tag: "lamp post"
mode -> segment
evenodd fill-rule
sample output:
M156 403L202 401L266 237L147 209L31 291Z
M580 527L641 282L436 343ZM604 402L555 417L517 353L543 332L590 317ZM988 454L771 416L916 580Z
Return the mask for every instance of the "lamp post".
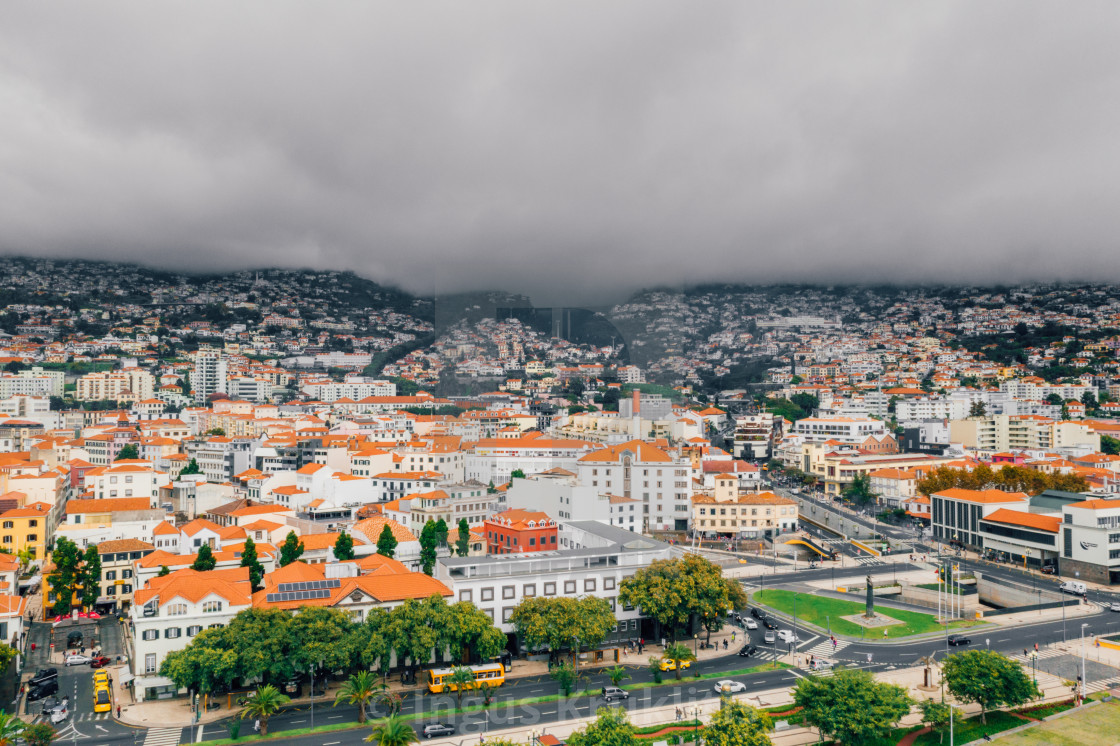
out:
M694 655L698 655L698 633L697 633L695 634L694 635Z
M1089 623L1082 623L1080 628L1081 638L1081 673L1079 689L1079 703L1083 703L1086 681L1086 665L1084 639L1085 630L1089 627Z

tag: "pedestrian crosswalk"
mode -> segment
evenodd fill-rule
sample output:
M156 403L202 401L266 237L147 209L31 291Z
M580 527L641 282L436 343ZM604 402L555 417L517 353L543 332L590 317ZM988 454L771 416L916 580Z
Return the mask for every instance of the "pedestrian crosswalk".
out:
M89 712L73 714L68 720L73 723L99 721L104 721L111 718L111 713L96 713ZM33 722L49 722L49 718L41 713L34 718Z
M1085 694L1091 694L1120 686L1120 677L1112 677L1114 678L1104 679L1088 683L1085 687Z
M885 565L886 563L877 557L856 557L855 559L856 563L865 566L872 566Z
M181 728L152 728L147 731L147 735L143 743L144 746L178 746L182 730Z
M808 654L815 657L830 658L843 650L851 644L848 640L837 639L835 645L827 637L821 642L806 650L800 651L804 654Z
M1032 660L1041 660L1066 655L1066 651L1056 647L1041 648L1039 651L1028 650L1026 654L1020 653L1015 653L1008 656L1026 666L1030 666Z

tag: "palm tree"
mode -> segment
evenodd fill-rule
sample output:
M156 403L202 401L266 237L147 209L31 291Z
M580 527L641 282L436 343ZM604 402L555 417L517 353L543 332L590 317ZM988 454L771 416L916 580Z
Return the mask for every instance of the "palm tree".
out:
M366 710L367 703L374 698L380 687L374 675L368 671L361 671L350 676L342 685L336 696L335 705L342 701L359 706L358 720L359 724L365 724L367 715Z
M415 732L402 718L392 716L375 724L371 733L363 740L382 746L408 746L414 743L418 743L418 738Z
M696 657L692 650L682 643L672 643L665 651L663 656L674 663L675 672L677 681L681 679L681 671L682 663L694 661Z
M239 714L240 719L256 719L260 721L260 732L262 736L267 734L268 719L281 709L282 705L290 701L289 697L281 693L273 685L265 685L260 687L248 697L245 704Z
M26 724L13 715L9 715L0 709L0 746L13 746L19 736L26 727Z
M461 709L461 700L464 689L472 688L475 682L475 678L473 670L468 667L464 667L460 666L455 668L450 675L445 678L446 684L454 686L457 694L457 709Z
M613 686L618 686L622 680L630 677L625 668L620 665L616 665L616 666L605 670Z

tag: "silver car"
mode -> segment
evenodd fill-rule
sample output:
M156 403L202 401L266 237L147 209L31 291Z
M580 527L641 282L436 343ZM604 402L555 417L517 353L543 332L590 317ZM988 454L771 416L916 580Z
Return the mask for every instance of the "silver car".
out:
M776 641L776 636L774 630L767 630L764 634L764 642L767 644L774 644Z

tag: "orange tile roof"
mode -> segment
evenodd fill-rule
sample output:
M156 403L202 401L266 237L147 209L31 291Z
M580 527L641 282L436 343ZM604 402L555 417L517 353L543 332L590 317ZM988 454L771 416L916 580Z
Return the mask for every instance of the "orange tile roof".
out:
M583 456L578 460L582 462L610 463L620 461L623 453L628 451L634 453L634 461L638 463L667 463L673 460L669 455L659 448L640 440L632 440L628 442L608 447Z
M175 526L166 521L163 521L153 528L153 535L159 536L162 535L178 535L179 531Z
M1047 515L1024 512L1005 508L1001 508L981 520L1026 527L1045 531L1056 534L1061 524L1061 517L1056 515Z
M1092 499L1080 502L1071 504L1067 506L1092 510L1099 510L1120 508L1120 500Z
M389 526L392 533L398 542L406 542L417 541L416 537L408 528L397 522L382 516L375 516L356 522L353 527L352 532L359 532L367 538L371 544L376 544L385 524Z
M201 572L187 568L175 571L163 577L152 578L144 589L137 590L134 594L134 603L142 605L158 595L160 608L178 598L195 604L210 595L216 595L224 599L232 606L246 606L251 604L251 592L248 568L237 567L226 569Z
M73 499L68 501L66 507L66 515L72 515L94 513L109 513L114 512L147 510L151 509L151 498L137 498Z
M146 542L132 538L125 539L113 540L100 542L97 546L99 554L103 554L117 552L124 552L152 550L156 547Z
M1027 500L1028 496L1023 493L1011 493L993 489L980 491L960 488L951 488L933 494L934 496L981 504L992 504L1022 502Z

